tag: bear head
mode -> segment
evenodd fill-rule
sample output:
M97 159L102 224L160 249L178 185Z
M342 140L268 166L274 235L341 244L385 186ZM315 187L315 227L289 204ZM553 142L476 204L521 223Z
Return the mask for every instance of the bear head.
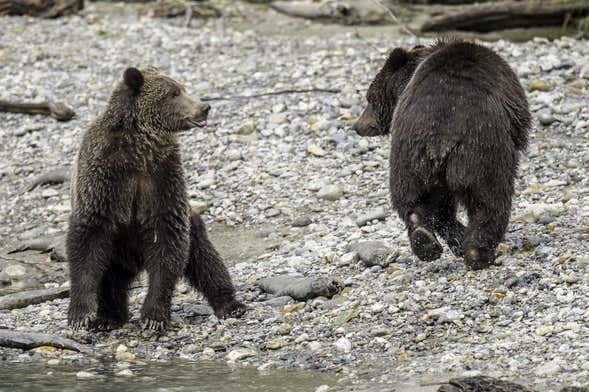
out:
M367 106L357 121L352 127L360 136L376 136L388 134L393 114L399 97L405 88L412 76L421 58L425 48L422 46L416 46L409 51L402 48L396 48L389 55L384 65L371 83L367 92Z
M173 133L190 129L196 127L204 127L207 123L207 119L210 109L210 105L190 98L185 89L180 83L162 74L156 68L149 68L141 70L132 67L125 70L123 76L123 81L118 84L113 93L109 102L106 113L106 118L110 119L113 128L124 129L136 129L154 133Z

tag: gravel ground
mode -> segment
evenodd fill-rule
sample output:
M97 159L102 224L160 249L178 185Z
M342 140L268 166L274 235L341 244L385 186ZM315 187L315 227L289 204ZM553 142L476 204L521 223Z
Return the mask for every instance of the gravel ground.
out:
M230 24L212 20L188 30L157 19L115 16L130 9L119 6L110 14L96 13L93 4L80 16L51 20L3 17L0 50L0 97L5 99L64 100L78 112L75 120L61 124L49 118L0 113L0 236L3 244L22 239L64 234L69 210L68 185L44 186L22 195L18 191L34 176L72 163L81 133L104 106L114 84L128 65L155 65L187 86L193 97L244 94L292 88L320 87L342 89L340 94L317 93L214 102L209 128L180 136L192 203L205 209L204 218L253 233L278 245L248 260L227 260L241 296L252 309L241 319L219 322L198 297L181 284L174 300L172 330L160 338L138 329L138 311L146 290L138 287L131 295L133 321L123 329L100 334L70 331L66 324L67 298L0 313L0 326L56 334L93 344L96 350L121 362L175 358L226 360L268 368L279 367L329 370L350 384L368 379L386 384L400 379L435 379L441 375L487 374L549 388L562 384L589 384L589 94L589 42L567 39L516 44L501 41L490 45L513 65L529 93L530 106L537 121L518 178L511 223L496 266L484 271L471 272L447 250L441 259L428 264L411 257L403 223L391 213L387 196L388 142L385 138L362 139L349 128L362 109L365 90L390 47L416 43L414 39L382 35L361 39L354 33L299 37L231 30ZM331 299L321 297L302 302L261 292L257 280L283 274L338 280L345 288ZM27 352L0 348L3 361L93 362L92 356L40 349ZM391 256L379 265L367 267L349 247L356 241L382 240ZM46 268L1 258L2 279L17 285L24 272ZM369 212L378 218L359 228L355 221ZM62 262L61 275L46 286L62 284L66 278Z

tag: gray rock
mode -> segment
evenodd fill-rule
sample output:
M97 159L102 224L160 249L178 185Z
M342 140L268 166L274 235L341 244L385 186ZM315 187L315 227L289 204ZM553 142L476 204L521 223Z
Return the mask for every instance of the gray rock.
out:
M557 121L555 117L550 113L547 113L543 112L538 115L538 120L542 125L547 126Z
M363 242L354 243L350 245L349 250L357 253L359 258L366 266L371 267L377 265L383 267L385 267L396 260L399 255L398 251L394 250L387 246L381 241L365 241Z
M329 278L295 277L297 276L282 275L259 280L258 284L263 291L272 294L279 296L289 296L297 300L305 300L314 298L319 296L323 296L329 298L338 293L342 288L342 284L335 280Z
M262 302L260 303L267 306L276 307L282 307L286 305L290 304L294 302L293 298L289 296L280 296L278 297L272 298L268 300Z
M310 225L312 222L311 218L307 216L301 216L297 217L293 220L292 225L294 227L302 227Z
M364 226L368 223L374 220L380 220L378 221L385 220L387 215L387 214L384 208L378 208L368 212L365 214L359 216L356 220L356 224L360 227Z

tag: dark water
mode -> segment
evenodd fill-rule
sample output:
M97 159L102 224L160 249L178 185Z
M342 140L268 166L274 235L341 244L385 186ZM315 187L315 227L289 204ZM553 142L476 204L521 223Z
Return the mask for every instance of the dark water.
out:
M335 388L337 380L331 376L313 372L277 370L261 372L253 368L235 368L213 363L180 361L173 361L164 363L153 363L131 366L134 375L130 377L114 376L119 370L113 363L90 366L49 366L44 363L14 363L0 362L0 391L35 392L104 391L113 392L117 391L140 392L181 392L185 391L198 392L235 392L262 391L281 392L314 391L320 385L330 385L330 391L339 390ZM98 374L94 379L79 379L75 374L81 370Z

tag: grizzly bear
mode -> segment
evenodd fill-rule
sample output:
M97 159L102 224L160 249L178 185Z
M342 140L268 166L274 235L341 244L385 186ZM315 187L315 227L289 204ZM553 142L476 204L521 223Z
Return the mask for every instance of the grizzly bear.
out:
M241 315L246 307L235 299L235 289L225 266L208 238L202 218L190 210L177 137L178 132L205 126L210 105L190 99L182 85L154 69L141 70L128 68L112 94L105 110L83 135L73 175L71 200L72 210L66 240L66 251L70 268L71 294L67 323L75 328L107 329L118 328L128 321L128 290L133 279L145 268L149 277L149 289L141 310L143 327L164 331L170 322L171 302L176 282L183 276L207 299L218 317Z
M394 49L372 82L367 93L367 106L354 126L359 135L368 136L391 134L390 167L390 191L393 207L406 225L413 253L421 260L428 261L440 258L443 249L436 237L435 232L446 242L455 255L464 257L466 264L473 269L484 269L493 262L497 245L502 240L508 224L520 151L526 149L531 120L525 93L516 75L507 63L493 51L476 43L446 38L427 47L417 46L410 50L400 48ZM456 211L458 202L466 207L468 218L467 228L456 219Z

